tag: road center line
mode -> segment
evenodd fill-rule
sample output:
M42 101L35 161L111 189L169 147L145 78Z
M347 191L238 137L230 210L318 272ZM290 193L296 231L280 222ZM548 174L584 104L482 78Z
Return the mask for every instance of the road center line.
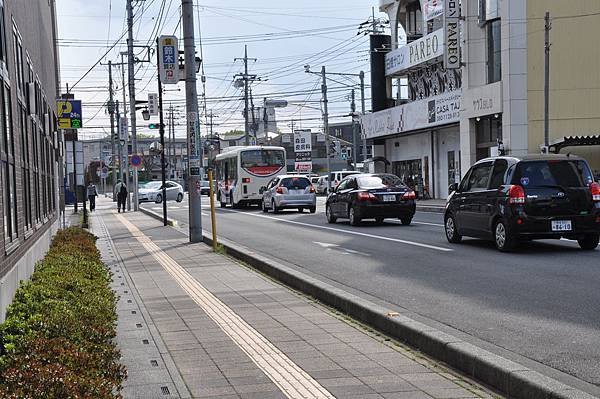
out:
M365 237L400 243L403 244L425 248L431 249L444 252L452 252L454 249L447 248L411 241L370 234L324 226L315 225L307 223L283 219L275 217L259 214L238 211L230 209L222 208L219 210L251 216L279 221L287 223L310 227L313 228L338 232Z
M332 394L290 359L281 351L202 285L174 260L157 246L154 242L127 219L117 213L116 218L129 230L132 235L162 266L200 307L232 340L281 390L290 399L320 398L327 399L336 399Z

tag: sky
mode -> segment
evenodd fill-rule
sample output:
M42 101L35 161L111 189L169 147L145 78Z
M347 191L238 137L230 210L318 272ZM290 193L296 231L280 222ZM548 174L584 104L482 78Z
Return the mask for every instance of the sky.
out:
M371 18L374 6L376 18L387 18L377 10L378 0L252 0L195 0L194 4L197 53L202 54L206 88L198 81L198 94L206 97L206 112L215 114L213 130L220 133L235 129L243 130L243 91L233 85L234 75L243 72L243 62L233 60L244 56L244 45L248 45L248 57L257 59L249 62L249 73L257 75L260 80L253 83L252 92L255 106L259 106L265 97L288 100L288 107L277 110L278 128L285 133L291 131L291 120L297 127L322 131L320 76L304 73L304 64L318 72L324 64L329 72L351 73L366 72L365 92L367 111L370 107L368 36L359 33L359 25ZM125 0L57 0L57 8L62 88L68 83L77 98L83 100L83 138L101 137L110 133L110 121L105 105L108 98L108 61L121 62L119 53L126 50L126 8ZM136 98L146 101L148 92L157 92L155 52L149 56L145 46L155 46L156 36L164 34L174 34L181 38L180 0L134 0L134 36L137 58L151 61L136 64ZM360 95L357 78L331 75L328 85L330 123L349 120L351 88L356 88L357 106L360 110ZM170 105L176 106L176 136L185 136L185 83L167 86L164 98L165 109ZM115 99L122 100L121 69L113 66ZM157 131L147 129L147 124L138 113L138 133L153 134ZM207 131L203 97L199 101L203 134ZM99 63L82 79L85 73L100 59Z

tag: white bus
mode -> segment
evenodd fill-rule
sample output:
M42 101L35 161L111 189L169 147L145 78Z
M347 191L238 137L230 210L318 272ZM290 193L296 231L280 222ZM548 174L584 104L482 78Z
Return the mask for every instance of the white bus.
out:
M266 186L273 177L279 174L286 173L286 156L284 147L266 146L238 146L225 148L223 153L217 155L215 162L217 189L217 200L223 208L228 204L234 207L261 203L262 199L261 187Z

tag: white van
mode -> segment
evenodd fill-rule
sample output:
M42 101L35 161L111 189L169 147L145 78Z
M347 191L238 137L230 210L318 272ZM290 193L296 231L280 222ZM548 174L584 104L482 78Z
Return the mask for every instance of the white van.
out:
M347 176L355 174L359 174L361 172L355 171L336 171L330 173L331 183L331 187L332 189L336 187L341 181L343 179Z

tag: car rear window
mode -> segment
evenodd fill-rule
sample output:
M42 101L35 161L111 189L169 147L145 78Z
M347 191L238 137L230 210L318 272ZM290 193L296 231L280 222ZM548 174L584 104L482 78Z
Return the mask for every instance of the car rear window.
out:
M306 178L302 177L294 177L290 178L286 178L282 179L280 186L290 189L305 189L311 185L310 181Z
M375 175L371 176L362 176L357 178L359 186L362 188L370 188L389 187L393 187L404 186L401 181L397 176L393 175Z
M584 187L589 185L593 180L591 173L588 166L584 161L578 160L569 161L569 160L551 160L547 161L531 161L519 163L515 172L513 179L513 184L519 184L525 187L553 187L557 186L568 187Z

